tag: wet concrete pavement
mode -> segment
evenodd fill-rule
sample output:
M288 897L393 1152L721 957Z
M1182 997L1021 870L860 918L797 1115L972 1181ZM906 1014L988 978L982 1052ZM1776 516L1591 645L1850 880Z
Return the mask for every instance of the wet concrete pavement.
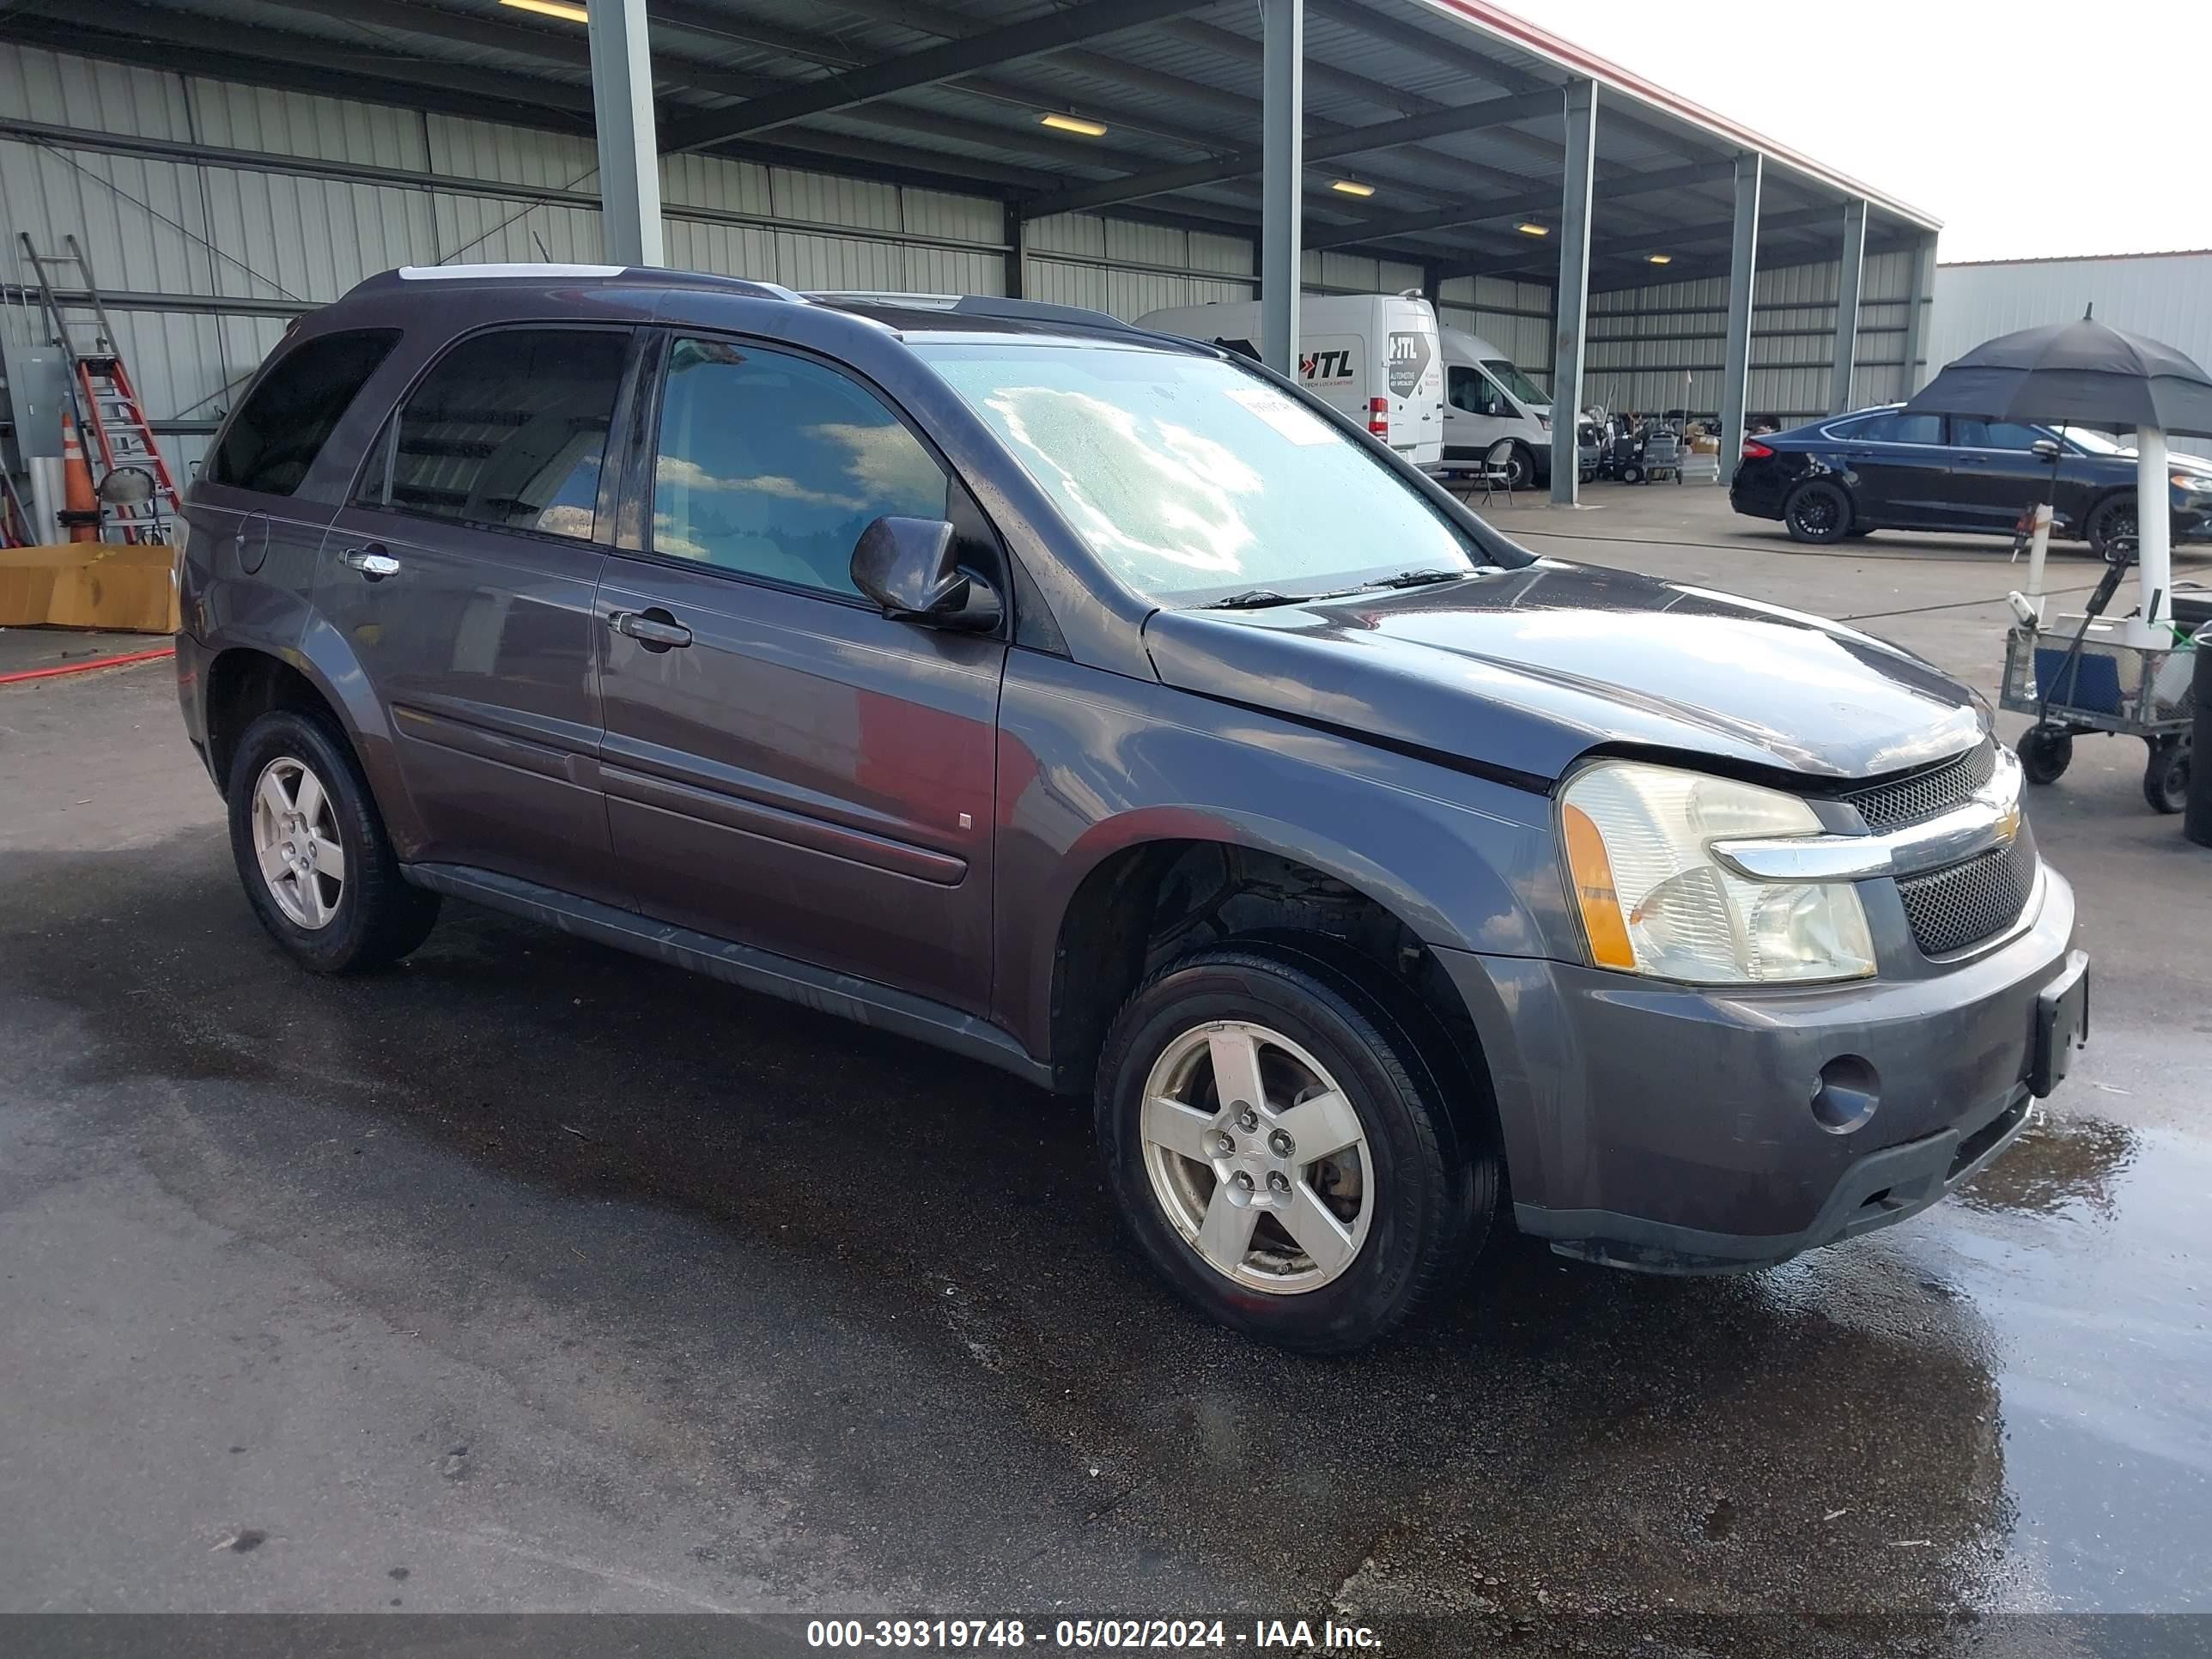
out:
M2212 1612L2212 1409L2209 1411L2212 860L2140 802L2140 746L2093 743L2033 810L2045 853L2076 881L2098 976L2093 1042L2042 1123L1962 1198L1888 1231L1748 1279L1668 1282L1586 1268L1506 1240L1434 1325L1364 1358L1318 1364L1250 1346L1184 1312L1116 1241L1082 1110L964 1062L458 905L404 969L363 981L317 981L278 957L238 896L215 798L181 742L164 665L0 693L0 1609L592 1609L1298 1615L1355 1611L1403 1651L1468 1652L1479 1638L1542 1645L1710 1613L1748 1651L1852 1650L1866 1616L1911 1651L1972 1647L2020 1613ZM1518 509L1531 544L1832 612L1951 605L1869 623L1990 686L2008 571L1976 544L1809 558L1663 487L1577 516ZM2051 1651L2096 1650L2095 1639L2044 1631Z

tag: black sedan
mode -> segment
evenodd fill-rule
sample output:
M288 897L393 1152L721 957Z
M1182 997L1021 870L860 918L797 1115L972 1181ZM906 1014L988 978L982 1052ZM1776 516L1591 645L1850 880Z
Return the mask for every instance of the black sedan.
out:
M2100 556L2111 557L2115 540L2135 533L2135 452L2096 432L1900 411L1892 406L1856 412L1747 440L1730 489L1731 505L1741 514L1783 521L1794 540L1826 544L1878 529L2008 535L2049 488L2051 463L2034 451L2039 440L2058 444L2054 534L2088 543ZM2171 460L2169 487L2174 540L2212 540L2212 462L2179 454Z

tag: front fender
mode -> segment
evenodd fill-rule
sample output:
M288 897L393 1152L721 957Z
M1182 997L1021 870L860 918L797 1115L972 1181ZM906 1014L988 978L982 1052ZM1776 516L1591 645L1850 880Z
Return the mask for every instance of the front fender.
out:
M1320 870L1390 910L1426 944L1499 956L1549 955L1570 931L1547 798L1329 732L1165 687L1023 651L1011 655L1001 701L998 786L996 1012L1036 1054L1048 1054L1054 961L1063 919L1081 884L1109 857L1136 844L1168 840L1210 840L1278 854Z

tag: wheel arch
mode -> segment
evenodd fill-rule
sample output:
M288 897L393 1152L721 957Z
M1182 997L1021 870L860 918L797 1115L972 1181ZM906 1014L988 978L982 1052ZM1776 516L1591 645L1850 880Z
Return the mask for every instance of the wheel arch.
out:
M1229 838L1188 823L1156 826L1156 833L1120 837L1090 860L1059 912L1051 959L1048 1048L1054 1088L1067 1093L1088 1090L1113 1017L1138 987L1173 959L1199 949L1238 945L1307 955L1358 981L1407 1029L1449 1096L1460 1126L1497 1146L1495 1100L1474 1022L1403 896L1357 867L1345 867L1307 848L1295 854L1255 839Z
M228 788L229 767L239 738L255 718L276 708L295 708L319 714L331 723L351 750L369 783L372 796L404 858L422 836L398 775L388 724L360 665L337 631L321 624L295 649L275 649L251 641L219 646L205 668L205 718L209 766L220 787Z

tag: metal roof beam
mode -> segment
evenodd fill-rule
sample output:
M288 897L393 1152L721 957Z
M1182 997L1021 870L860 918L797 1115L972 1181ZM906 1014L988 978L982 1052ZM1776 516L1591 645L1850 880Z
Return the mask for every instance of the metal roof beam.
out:
M852 70L749 101L744 106L684 122L671 133L671 149L692 149L872 101L893 93L933 84L1202 9L1218 0L1085 0L1084 3Z
M1378 151L1437 137L1504 125L1557 112L1562 95L1554 89L1494 100L1359 127L1305 144L1308 162ZM1092 209L1219 181L1254 175L1262 171L1262 151L1250 149L1216 160L1159 169L1096 185L1074 187L1042 197L1025 210L1034 216Z
M1458 207L1392 220L1375 220L1358 228L1361 239L1389 238L1544 214L1558 217L1561 192L1553 190L1482 202L1468 203ZM1718 161L1652 172L1617 175L1594 185L1593 200L1607 201L1714 181L1732 176L1733 164ZM1352 233L1328 232L1307 240L1309 248L1328 247L1351 238Z
M100 0L98 25L117 33L185 48L264 56L281 55L280 61L363 78L387 75L396 80L495 99L503 103L553 108L589 115L592 102L588 87L447 62L368 52L318 38L272 29L243 28L229 21L125 0ZM85 9L82 0L20 0L15 15L42 15L71 25L82 24Z

